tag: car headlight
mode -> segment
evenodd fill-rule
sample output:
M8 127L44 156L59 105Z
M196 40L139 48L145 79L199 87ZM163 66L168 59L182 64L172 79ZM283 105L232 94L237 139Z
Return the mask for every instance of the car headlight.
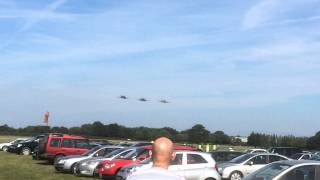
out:
M87 162L87 165L93 165L97 163L96 161L91 161Z
M60 164L64 164L65 162L65 160L63 159L61 159L57 162Z
M23 144L18 144L17 147L21 147L22 145Z
M134 167L126 169L126 172L131 174L131 173L135 172L140 168Z
M105 165L105 168L108 169L113 168L111 167L115 166L115 163L109 163Z

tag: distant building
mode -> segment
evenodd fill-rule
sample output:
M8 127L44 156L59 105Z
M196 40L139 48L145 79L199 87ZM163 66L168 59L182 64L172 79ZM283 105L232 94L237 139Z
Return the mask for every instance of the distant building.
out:
M247 143L248 141L248 137L242 136L236 136L232 137L235 139L239 139L242 143Z

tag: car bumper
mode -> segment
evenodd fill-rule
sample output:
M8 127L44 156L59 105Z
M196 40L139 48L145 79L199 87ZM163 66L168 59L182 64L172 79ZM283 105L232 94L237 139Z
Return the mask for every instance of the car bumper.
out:
M98 174L99 178L104 179L114 179L115 176L114 175L104 174Z
M84 166L82 165L78 165L75 167L75 171L74 174L82 176L94 176L94 172L96 165L88 165Z
M10 147L9 145L8 152L15 153L21 153L22 148L18 147Z

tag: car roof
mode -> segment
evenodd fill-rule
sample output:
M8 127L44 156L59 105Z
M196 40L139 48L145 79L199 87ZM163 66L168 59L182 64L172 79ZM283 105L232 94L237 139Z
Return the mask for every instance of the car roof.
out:
M320 165L320 161L310 160L284 160L282 161L278 161L275 163L282 163L294 166L294 165L303 164L315 164Z

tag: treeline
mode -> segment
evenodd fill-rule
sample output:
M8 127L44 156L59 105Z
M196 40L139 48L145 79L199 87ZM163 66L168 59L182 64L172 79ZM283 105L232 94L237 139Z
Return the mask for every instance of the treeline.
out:
M285 136L271 135L253 132L249 135L247 145L251 146L267 148L272 147L280 147L278 146L285 147L297 147L305 149L320 149L320 130L315 136L309 137L305 137Z
M28 126L24 128L20 128L16 129L5 125L0 126L0 135L23 135L27 136L50 132L54 132L71 134L84 136L89 137L105 137L117 139L123 139L142 140L149 141L153 140L158 137L163 136L167 137L171 139L176 142L198 143L226 144L239 143L237 140L234 140L222 131L217 131L212 133L208 130L201 124L197 124L189 129L182 131L177 131L176 129L169 127L158 128L138 127L130 128L116 123L110 124L104 124L98 121L91 124L84 124L79 127L59 127L37 126Z

